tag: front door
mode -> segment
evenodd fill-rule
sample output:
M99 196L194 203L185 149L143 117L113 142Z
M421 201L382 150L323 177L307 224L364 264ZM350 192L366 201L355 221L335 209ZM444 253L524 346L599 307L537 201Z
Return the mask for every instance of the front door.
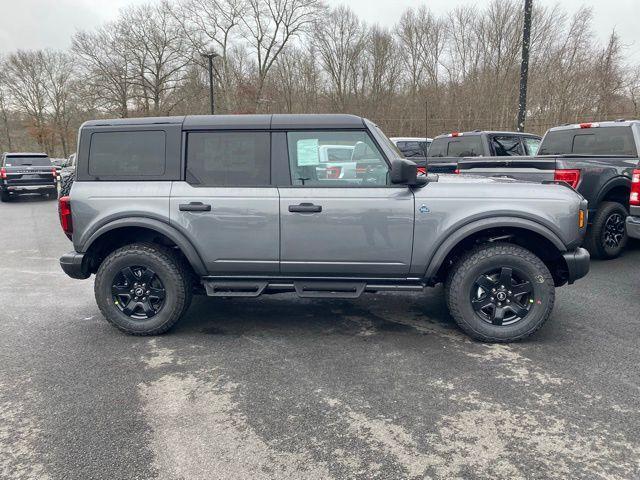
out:
M288 152L292 186L280 187L281 243L281 273L291 275L398 277L405 276L409 273L413 241L414 195L406 186L391 186L388 181L389 166L367 131L349 131L287 132ZM343 145L352 147L352 157L346 161L342 159L328 175L326 165L321 165L319 151L323 145ZM352 170L354 175L343 176L337 168Z
M190 239L201 256L209 273L213 275L233 275L276 274L279 268L279 204L277 188L270 185L270 134L266 132L242 132L208 131L187 133L186 181L173 183L170 201L170 221Z

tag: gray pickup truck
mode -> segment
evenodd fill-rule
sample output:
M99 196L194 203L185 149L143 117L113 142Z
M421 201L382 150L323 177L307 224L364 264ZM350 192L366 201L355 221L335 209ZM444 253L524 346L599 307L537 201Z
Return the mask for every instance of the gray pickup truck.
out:
M556 287L585 276L589 268L589 253L579 247L585 231L586 201L568 186L523 184L507 180L418 177L415 163L399 157L395 147L373 122L352 115L242 115L234 116L197 116L89 121L80 128L75 181L59 202L61 224L75 248L60 259L62 269L73 278L86 278L95 273L95 299L107 320L126 333L141 335L162 334L175 324L188 308L193 292L222 297L253 297L270 293L294 292L301 297L355 298L366 292L422 291L424 287L444 283L448 307L457 324L474 338L485 341L509 342L531 335L551 316ZM352 178L329 178L317 175L322 145L365 145L362 162Z
M536 154L541 140L539 136L527 133L503 131L486 131L477 130L466 132L454 132L437 136L430 145L426 162L426 170L430 173L454 173L458 167L458 160L463 157L490 157L494 156L508 158ZM420 168L420 163L416 162Z
M0 201L5 202L22 193L38 193L54 199L57 194L57 171L47 155L43 153L4 153L0 161Z

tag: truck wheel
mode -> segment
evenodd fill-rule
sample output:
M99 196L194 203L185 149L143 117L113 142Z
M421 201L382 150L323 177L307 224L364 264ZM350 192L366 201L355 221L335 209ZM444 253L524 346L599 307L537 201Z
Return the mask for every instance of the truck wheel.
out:
M596 213L593 220L584 242L585 246L593 257L603 259L612 259L618 257L622 252L626 246L628 239L626 231L625 222L628 212L624 205L617 202L606 201L601 204Z
M546 265L535 255L523 247L506 243L492 243L480 246L469 252L456 263L450 272L445 287L446 300L451 314L460 328L473 338L485 342L510 342L526 338L538 330L549 318L554 305L555 293L554 281Z
M102 313L109 322L122 331L134 335L157 335L165 332L175 325L190 305L192 294L191 278L184 264L172 250L155 244L140 243L127 245L111 253L100 266L96 275L94 290L97 303Z

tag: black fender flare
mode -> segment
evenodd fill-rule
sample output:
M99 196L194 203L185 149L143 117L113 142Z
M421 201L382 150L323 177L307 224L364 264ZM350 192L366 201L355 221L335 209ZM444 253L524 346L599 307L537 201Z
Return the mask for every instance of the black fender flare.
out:
M494 217L473 221L458 228L452 232L447 234L447 238L439 246L429 262L425 275L426 280L434 278L448 255L461 241L476 233L490 228L511 227L520 228L531 231L542 236L552 243L561 253L567 251L567 248L562 240L552 231L547 227L541 224L531 220L517 217Z
M606 182L599 192L594 205L593 208L598 208L600 204L603 200L606 195L613 189L617 187L624 187L631 191L631 179L627 177L623 176L616 176Z
M81 252L87 252L93 243L104 234L115 229L126 227L140 227L152 230L165 236L175 243L185 256L197 274L203 276L207 274L206 268L199 254L193 245L185 236L172 226L164 222L155 219L140 217L126 217L113 220L101 226L91 234L89 238L81 245Z

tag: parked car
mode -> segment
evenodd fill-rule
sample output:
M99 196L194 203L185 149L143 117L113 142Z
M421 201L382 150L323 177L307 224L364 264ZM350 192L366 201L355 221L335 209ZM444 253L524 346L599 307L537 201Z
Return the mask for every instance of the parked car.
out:
M626 221L626 230L629 237L637 239L640 239L640 169L635 169L632 174L632 183L629 204L630 202L630 215Z
M390 139L396 146L402 155L406 158L413 161L418 165L418 174L426 174L426 160L429 147L433 139L425 137L391 137Z
M444 283L450 313L463 330L478 340L504 342L531 336L549 318L554 302L556 287L583 277L589 269L589 252L580 248L585 230L586 201L567 185L527 185L527 195L522 195L522 184L509 180L473 179L466 181L452 174L445 182L436 176L417 176L416 164L398 156L396 148L372 121L349 115L221 115L89 121L80 127L76 177L69 194L59 199L61 225L75 249L59 259L62 269L72 278L87 278L94 273L96 302L108 321L125 332L137 335L161 334L173 326L187 310L194 290L212 296L254 297L269 293L294 292L300 297L355 298L366 292L422 291L424 287ZM352 145L360 170L355 178L313 178L322 145Z
M46 154L42 153L3 153L0 165L0 201L5 202L9 201L11 197L24 193L38 193L50 197L55 197L57 190L57 171Z
M427 170L431 173L454 173L460 157L489 157L493 156L510 157L536 154L541 140L540 136L526 133L514 132L481 131L477 130L470 132L454 132L436 137L430 146L427 161Z
M589 227L585 241L585 245L593 256L604 259L616 258L623 251L627 243L627 234L625 230L625 220L629 212L629 201L632 185L632 174L639 164L640 121L613 121L566 125L552 128L545 134L539 149L540 156L512 159L496 158L465 158L458 162L459 173L496 177L500 176L532 181L562 181L570 185L589 201Z

